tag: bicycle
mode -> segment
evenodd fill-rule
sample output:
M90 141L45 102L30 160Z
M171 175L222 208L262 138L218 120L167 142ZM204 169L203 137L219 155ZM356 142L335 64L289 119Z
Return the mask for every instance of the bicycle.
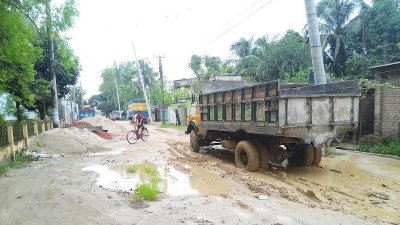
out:
M143 125L140 133L139 135L139 130L137 126L135 125L134 129L128 132L126 137L128 142L131 144L135 144L139 138L143 140L141 141L145 141L144 142L148 140L149 134L148 129L145 127Z

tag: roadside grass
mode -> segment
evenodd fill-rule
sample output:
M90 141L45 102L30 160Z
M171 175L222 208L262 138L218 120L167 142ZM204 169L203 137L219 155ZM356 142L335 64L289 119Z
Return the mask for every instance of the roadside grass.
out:
M361 143L358 148L359 151L366 152L381 154L399 156L400 158L400 140L384 140L377 143L371 144Z
M187 127L184 125L177 125L170 123L165 123L167 124L162 124L161 123L160 128L171 128L176 129L180 131L186 131Z
M16 153L15 157L15 161L7 160L9 161L0 162L0 175L2 175L10 169L16 169L21 168L25 166L30 162L34 161L35 160L32 156L28 156L24 155L24 151L22 149L20 152Z
M139 168L135 167L136 171L140 170L144 173L149 176L149 181L138 185L135 193L131 196L131 200L132 202L139 201L154 201L158 199L158 195L159 191L158 189L158 185L162 180L159 173L156 168L148 166L149 165L144 165L143 167L139 167Z
M152 184L153 183L144 183L139 185L138 186L136 192L134 196L134 199L138 201L153 201L157 200L158 196L158 191L157 186Z
M134 164L133 166L129 166L127 169L128 174L129 173L133 173L132 174L137 172L138 169L137 168Z

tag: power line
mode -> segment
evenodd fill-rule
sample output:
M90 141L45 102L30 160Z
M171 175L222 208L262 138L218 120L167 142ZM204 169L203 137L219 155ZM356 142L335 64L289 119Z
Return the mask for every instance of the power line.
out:
M245 9L241 11L233 17L227 22L220 26L221 29L231 24L231 22L238 18L239 18L244 14L245 14L251 9L259 3L265 0L257 0L252 3L253 4L248 5Z
M245 21L258 12L274 1L276 0L270 0L264 4L252 12L252 13L245 17L241 20L236 23L232 26L219 35L207 44L207 46L213 43L220 38L233 29Z

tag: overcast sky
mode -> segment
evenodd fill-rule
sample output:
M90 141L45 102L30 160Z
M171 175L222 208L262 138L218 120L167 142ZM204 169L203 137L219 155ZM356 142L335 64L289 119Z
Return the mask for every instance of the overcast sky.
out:
M76 20L73 29L66 34L75 53L80 59L82 67L80 78L83 88L87 91L86 98L98 93L98 89L101 82L100 74L104 68L112 66L114 62L133 60L132 42L135 43L136 50L139 58L147 58L152 64L154 69L158 70L158 63L154 56L160 54L166 57L163 61L164 75L171 81L177 79L195 77L188 67L190 57L194 54L218 56L224 59L231 57L229 49L231 44L241 38L259 37L266 34L270 38L283 34L289 29L301 32L306 22L304 0L148 0L75 0L80 14ZM235 25L247 17L249 18L238 25ZM215 40L220 34L224 35Z

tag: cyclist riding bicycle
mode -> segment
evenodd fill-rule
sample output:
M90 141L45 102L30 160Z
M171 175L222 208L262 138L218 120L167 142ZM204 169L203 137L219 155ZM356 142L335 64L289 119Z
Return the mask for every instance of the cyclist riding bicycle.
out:
M132 118L132 123L133 123L137 126L138 130L138 134L142 134L141 133L144 127L143 126L144 118L140 111L137 111L135 115Z

